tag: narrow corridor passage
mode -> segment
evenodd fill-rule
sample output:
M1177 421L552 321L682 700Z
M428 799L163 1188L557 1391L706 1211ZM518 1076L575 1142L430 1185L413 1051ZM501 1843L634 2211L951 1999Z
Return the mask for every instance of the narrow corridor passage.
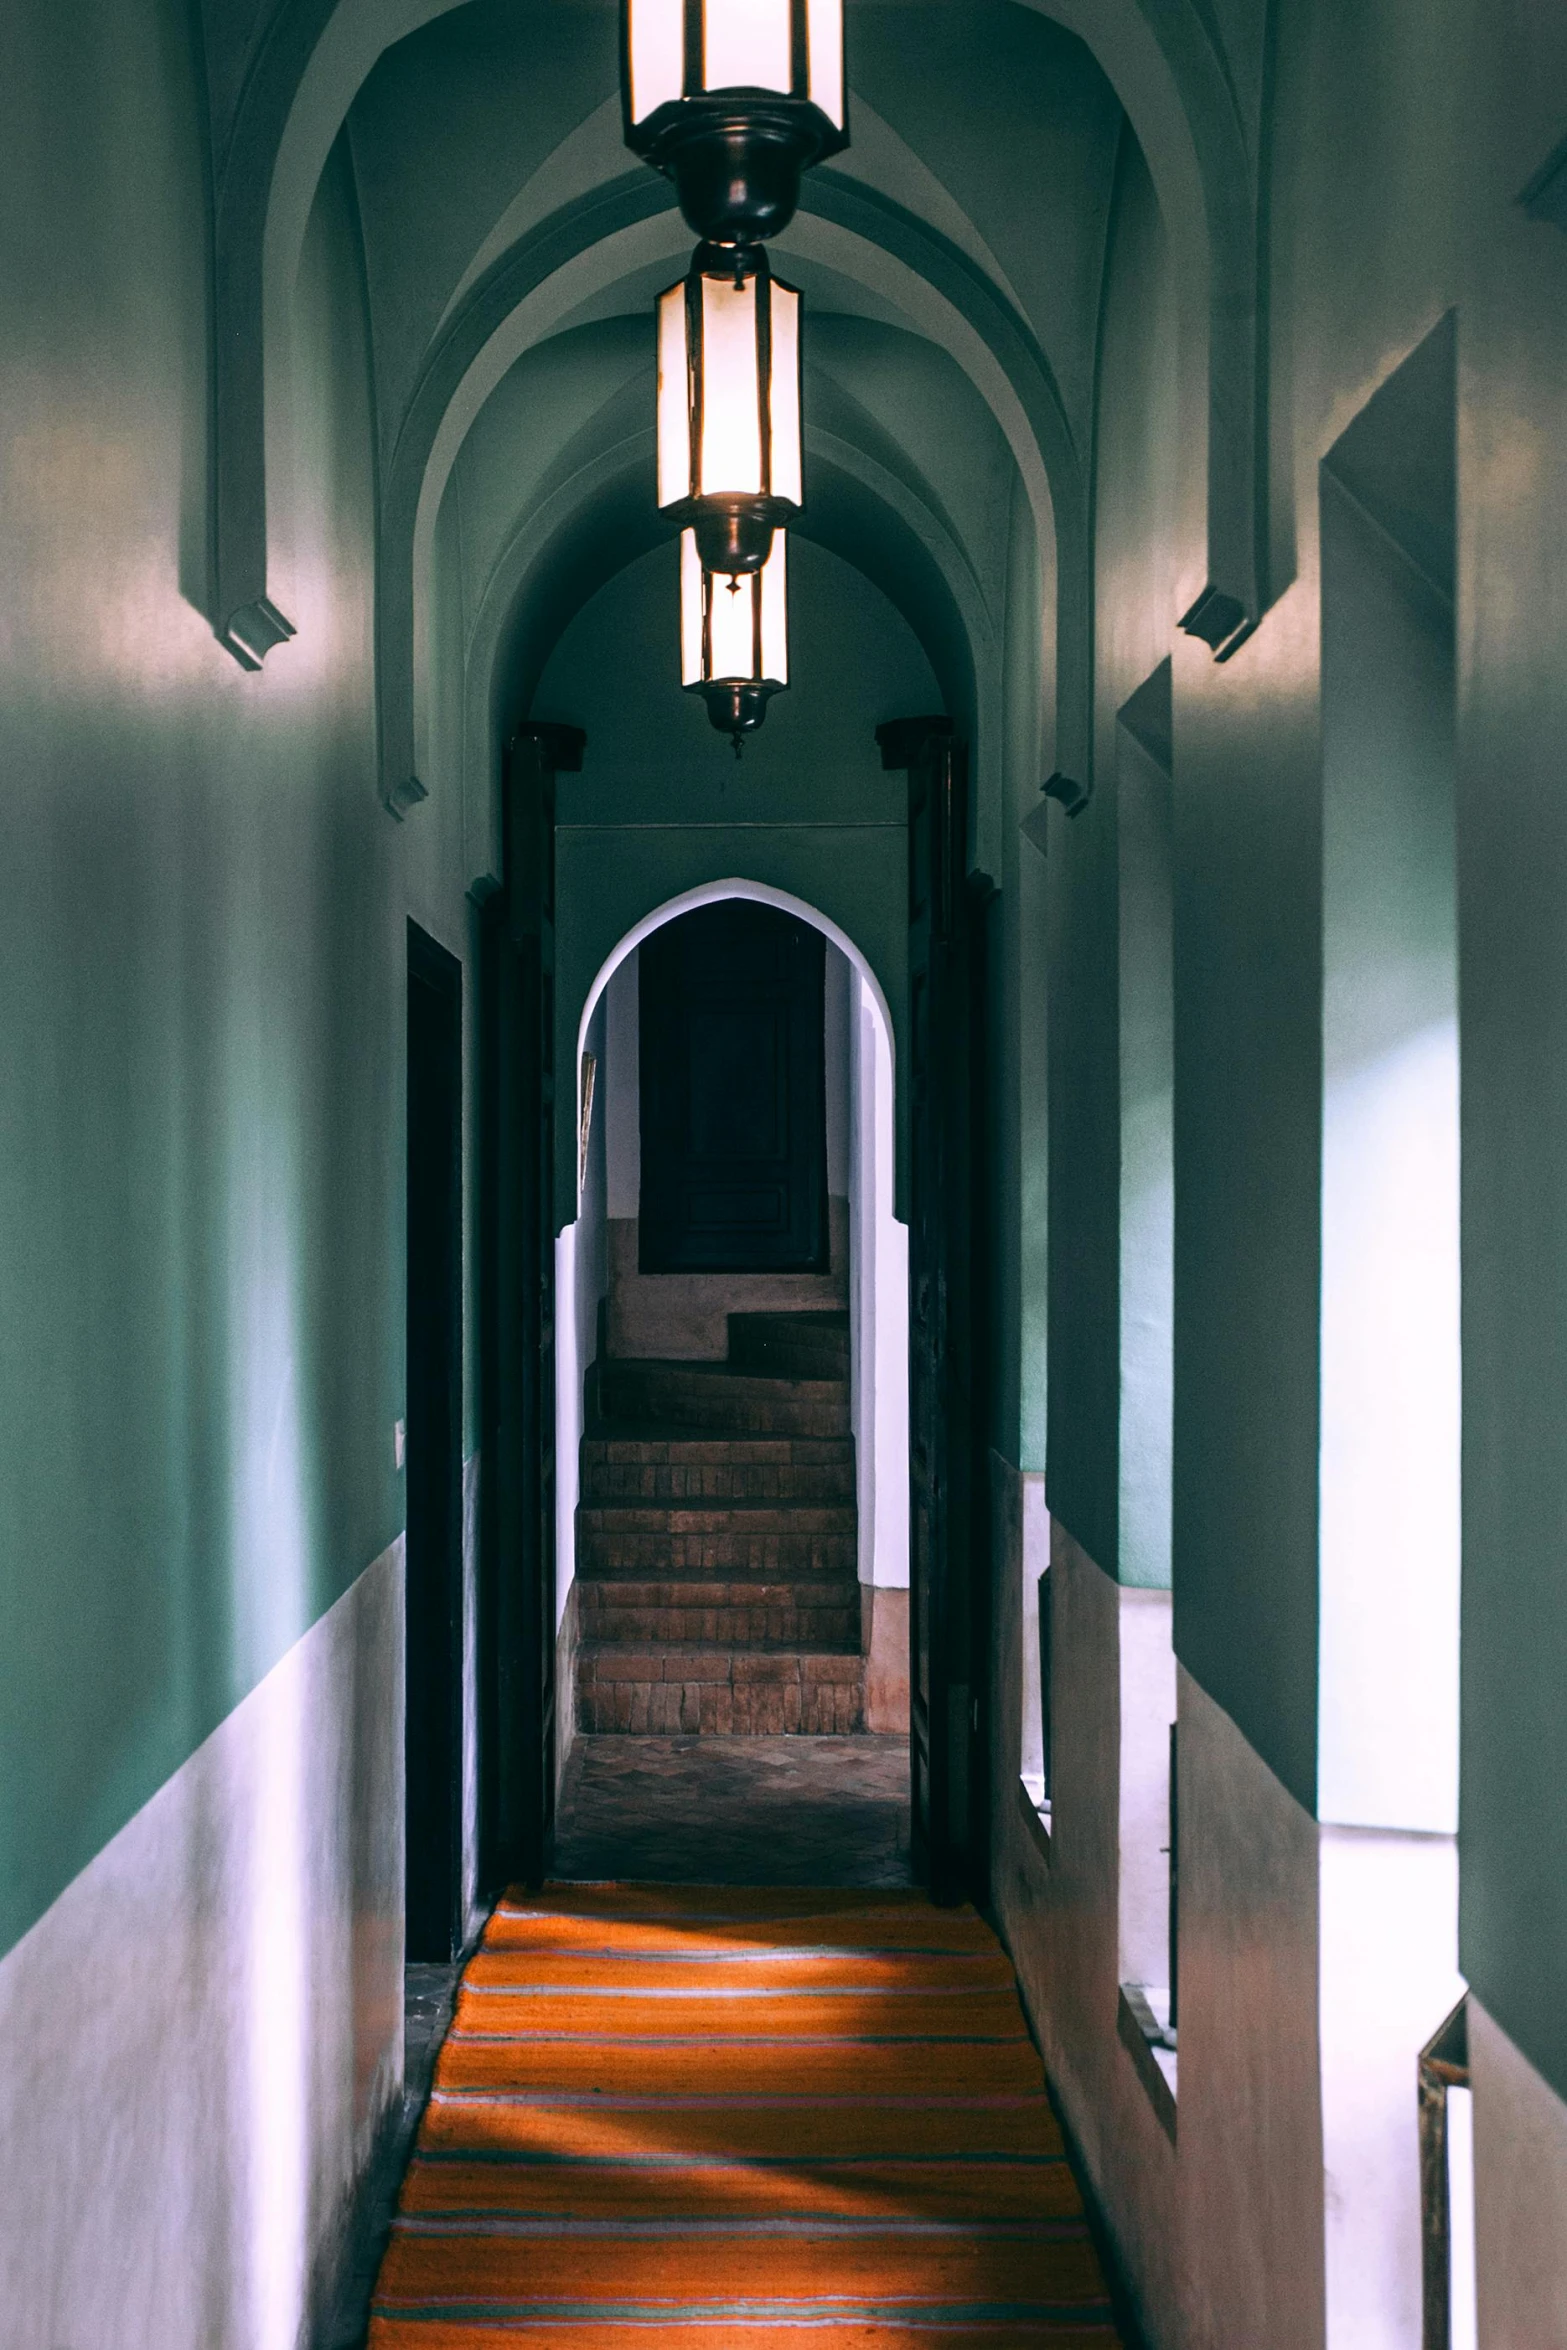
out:
M841 1737L578 1737L567 1765L561 1794L554 1871L561 1879L816 1887L907 1888L914 1884L910 1846L910 1761L908 1737L865 1734Z
M937 1910L915 1893L577 1885L502 1900L466 1973L377 2287L370 2350L478 2350L499 2328L545 2332L561 2350L619 2350L631 2341L710 2350L739 2338L770 2350L801 2338L881 2350L916 2339L1105 2350L1120 2338L1005 1953L972 1910Z

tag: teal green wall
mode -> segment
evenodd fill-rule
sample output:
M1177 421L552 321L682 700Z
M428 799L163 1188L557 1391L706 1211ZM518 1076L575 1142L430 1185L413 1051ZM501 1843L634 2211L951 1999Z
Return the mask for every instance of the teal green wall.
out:
M1122 1120L1126 1050L1121 1001L1123 926L1143 919L1140 905L1122 906L1117 712L1158 665L1168 645L1173 604L1178 434L1177 341L1170 258L1154 192L1135 141L1122 140L1106 237L1101 317L1096 444L1095 621L1097 660L1093 798L1074 818L1052 807L1045 888L1048 931L1048 1493L1050 1508L1106 1573L1143 1584L1168 1582L1169 1562L1123 1546L1119 1504L1124 1470L1144 1440L1134 1415L1123 1413L1131 1339L1122 1292Z
M994 1127L992 1200L993 1260L993 1447L1003 1458L1026 1470L1043 1470L1045 1458L1045 1404L1048 1333L1045 863L1019 827L1039 806L1048 660L1037 537L1020 482L1016 483L1010 520L1005 614L1002 724L1006 788L1001 837L1001 905L992 935L1000 947L993 976L991 1078Z
M169 0L97 0L69 12L31 0L8 11L0 47L10 126L0 153L0 210L17 225L0 266L0 449L6 558L0 569L0 981L8 1027L0 1123L0 1412L7 1462L0 1497L0 1950L10 1944L400 1529L391 1427L402 1409L400 1098L403 940L394 830L376 801L370 659L372 500L366 343L350 180L339 151L311 221L295 309L301 384L275 590L301 632L260 677L243 674L179 591L202 592L207 334L201 115L185 10Z

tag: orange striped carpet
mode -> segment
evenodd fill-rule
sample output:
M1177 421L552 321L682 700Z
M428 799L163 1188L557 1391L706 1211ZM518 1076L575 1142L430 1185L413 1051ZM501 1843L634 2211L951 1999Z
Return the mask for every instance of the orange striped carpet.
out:
M481 2350L509 2332L566 2350L939 2350L946 2344L1112 2350L1118 2336L1006 1956L973 1911L936 1910L914 1894L573 1885L501 1902L466 1973L377 2284L370 2350Z

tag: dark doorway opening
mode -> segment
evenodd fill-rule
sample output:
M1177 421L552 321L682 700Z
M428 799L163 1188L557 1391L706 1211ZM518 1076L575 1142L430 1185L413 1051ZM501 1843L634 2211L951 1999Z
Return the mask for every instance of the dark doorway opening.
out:
M988 946L993 919L990 892L967 877L967 760L947 718L894 721L877 733L885 766L909 777L910 1243L910 1576L911 1810L915 1865L938 1902L989 1899L989 1725L991 1663L987 1328L990 1272L986 1250L989 1103L987 1073Z
M507 752L502 791L502 886L483 903L480 926L479 1307L481 1495L479 1750L480 1876L484 1891L541 1883L550 1861L557 1776L554 1205L555 1099L555 863L557 774L579 770L585 737L576 729L532 722L519 730Z
M825 942L820 931L771 907L734 899L699 909L667 925L646 942L641 952L641 1070L642 1182L639 1268L646 1274L824 1272L829 1262L824 1045Z
M412 1962L446 1962L459 1954L463 1941L462 1852L462 972L457 960L410 922L408 934L406 1574L406 1956Z

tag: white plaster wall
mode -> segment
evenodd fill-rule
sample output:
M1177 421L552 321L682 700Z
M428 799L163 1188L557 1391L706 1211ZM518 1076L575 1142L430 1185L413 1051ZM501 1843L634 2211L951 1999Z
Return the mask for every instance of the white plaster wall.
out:
M324 2305L349 2201L402 2074L404 1570L401 1538L291 1651L65 1891L0 1965L0 2179L0 2336L15 2350L295 2350L313 2311Z
M1172 1600L1170 1592L1122 1586L1118 1592L1120 1685L1119 1828L1119 1965L1121 1982L1150 1987L1169 1988L1169 1732L1176 1713L1175 1663L1172 1642Z
M1042 1790L1044 1769L1041 1664L1038 1631L1038 1586L1050 1559L1050 1525L1042 1474L1018 1474L1005 1464L1006 1490L1001 1499L1009 1522L1020 1511L1020 1522L1010 1538L1020 1545L1021 1597L1020 1663L1016 1678L1020 1693L1021 1719L1018 1739L1009 1743L1008 1751L1016 1751L1022 1778L1036 1802Z
M1474 2111L1475 2215L1479 2339L1485 2350L1567 2350L1567 2107L1494 2019L1472 1995L1468 2005L1469 2052Z
M557 1636L562 1634L575 1573L576 1514L580 1495L580 1446L585 1427L587 1376L597 1356L600 1305L609 1291L607 1202L614 1146L624 1148L623 1105L611 1111L615 1051L610 1041L613 1018L612 982L588 1026L583 1049L594 1055L598 1065L588 1152L576 1219L561 1230L555 1243L556 1315L556 1572ZM632 1020L635 1007L635 963L632 959ZM574 1119L580 1106L580 1091L573 1091ZM572 1084L580 1089L581 1063Z
M1039 1559L1027 1529L1042 1484L994 1460L1000 1621L995 1892L1000 1919L1047 2062L1153 2349L1418 2350L1421 2342L1417 2052L1456 2002L1457 1850L1451 1838L1319 1826L1288 1794L1233 1723L1172 1659L1168 1595L1118 1587L1057 1522L1050 1527L1054 1595L1054 1782L1048 1860L1027 1828L1017 1770L1036 1752L1033 1606ZM1181 1766L1180 2048L1176 2146L1169 2145L1116 2027L1117 1980L1162 1982L1167 1939L1167 1736L1172 1700L1178 1711ZM1483 2226L1488 2160L1501 2165L1491 2202L1493 2299L1515 2244L1503 2197L1521 2192L1506 2132L1545 2132L1567 2114L1517 2055L1503 2051L1489 2140L1476 2076ZM1481 2332L1485 2345L1567 2348L1567 2332ZM1567 2223L1567 2198L1534 2180L1536 2231ZM1545 2266L1559 2289L1567 2259L1552 2252Z
M1178 1669L1181 1902L1180 1990L1179 2223L1183 2254L1186 2343L1194 2350L1319 2350L1324 2338L1323 2150L1318 2027L1318 1830L1230 1720L1185 1671Z
M1419 2052L1455 2005L1464 1987L1457 1970L1458 1860L1454 1838L1325 1827L1320 1830L1320 2008L1328 2350L1422 2350L1422 2249L1416 2085Z
M824 942L824 1073L825 1147L828 1196L847 1200L851 1184L851 1002L857 995L857 977L847 959L831 942Z
M1043 1483L993 1456L999 1609L995 1702L998 1739L993 1888L1003 1934L1016 1964L1028 2012L1152 2350L1185 2344L1177 2223L1176 2155L1117 2031L1122 1592L1058 1522L1048 1527L1053 1584L1054 1782L1048 1862L1025 1822L1018 1759L1029 1752L1023 1709L1038 1689L1028 1661L1045 1516Z
M864 979L844 964L847 985L845 1150L850 1209L852 1421L856 1442L860 1580L883 1588L909 1587L908 1416L908 1230L893 1213L895 1174L894 1083L891 1042L882 1013Z

